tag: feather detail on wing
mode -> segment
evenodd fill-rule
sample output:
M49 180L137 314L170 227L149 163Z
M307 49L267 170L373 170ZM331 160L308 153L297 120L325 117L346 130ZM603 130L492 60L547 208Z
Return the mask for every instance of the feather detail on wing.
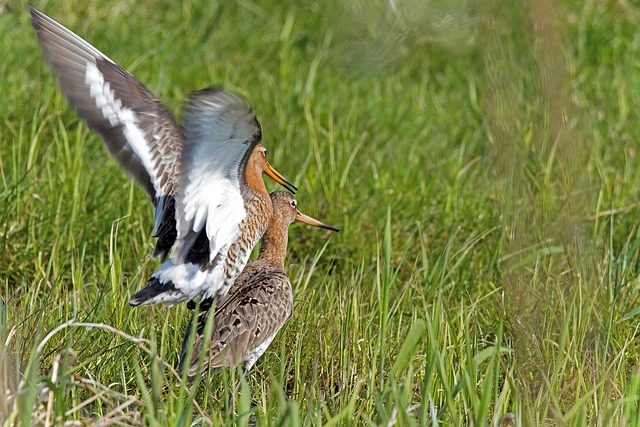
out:
M133 175L150 196L154 205L155 232L159 235L161 226L171 222L173 214L171 198L175 188L182 144L182 132L169 111L138 80L80 37L33 7L30 7L32 22L45 57L54 71L67 98L78 114L92 130L98 133L111 154L127 171ZM157 248L156 252L166 256L167 248Z
M242 99L230 93L214 89L205 89L192 95L186 104L185 117L185 135L179 186L176 192L177 229L178 235L172 258L175 263L181 263L186 260L201 231L205 230L209 246L209 261L214 260L222 248L227 247L238 237L240 224L246 215L241 187L246 183L245 171L248 158L261 137L261 128L253 112Z

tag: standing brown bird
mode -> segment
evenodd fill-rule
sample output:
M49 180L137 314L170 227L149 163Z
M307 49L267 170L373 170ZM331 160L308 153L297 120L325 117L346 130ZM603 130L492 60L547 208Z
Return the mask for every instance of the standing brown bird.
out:
M182 301L208 299L222 296L227 292L248 261L250 253L268 226L272 212L272 204L262 178L263 173L293 192L297 189L269 165L266 159L266 150L261 143L261 127L254 113L239 96L217 89L206 89L193 94L186 103L184 126L179 126L167 108L134 77L83 39L30 5L32 22L45 57L58 77L61 86L71 105L90 128L101 136L106 147L125 169L135 177L148 194L154 207L156 245L154 253L164 260L172 249L171 257L152 276L145 287L130 299L130 305L163 303L173 305Z
M227 295L220 299L213 312L209 309L203 310L198 314L193 348L190 359L186 360L191 330L196 314L187 328L183 342L180 364L180 371L187 369L189 381L208 369L224 367L234 367L243 364L243 373L247 372L264 352L279 331L292 314L293 299L290 281L284 269L284 263L288 241L288 226L296 220L318 227L336 231L340 230L301 213L297 208L297 202L291 194L284 192L272 192L271 196L274 212L269 225L263 237L258 258L246 266ZM213 314L212 336L207 349L203 348L205 325L210 314ZM201 367L198 362L202 352L207 352Z

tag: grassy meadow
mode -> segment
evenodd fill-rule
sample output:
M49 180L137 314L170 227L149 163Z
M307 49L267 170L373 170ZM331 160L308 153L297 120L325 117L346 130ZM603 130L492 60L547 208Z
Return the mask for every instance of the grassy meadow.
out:
M295 223L290 230L287 269L294 288L295 313L248 376L238 395L232 395L237 372L208 375L191 386L181 385L175 368L190 313L185 306L132 308L126 303L159 265L152 257L152 214L145 195L110 157L98 137L86 129L67 104L38 47L24 0L0 2L0 335L0 425L97 425L433 426L640 426L640 238L640 119L640 6L628 0L547 0L474 2L470 0L222 1L37 1L33 4L81 36L139 78L180 117L183 100L188 92L219 83L244 95L259 116L271 164L300 187L297 197L301 211L343 229L337 235Z

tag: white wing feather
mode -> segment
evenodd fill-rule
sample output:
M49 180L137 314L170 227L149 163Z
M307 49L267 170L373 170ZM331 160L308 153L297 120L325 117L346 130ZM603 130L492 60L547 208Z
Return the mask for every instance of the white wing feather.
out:
M34 8L30 7L32 20L45 56L54 70L69 101L89 127L100 135L110 152L144 187L154 204L158 243L154 252L164 257L173 246L172 256L152 277L147 286L131 299L133 305L162 302L171 305L180 301L213 295L223 287L224 263L229 247L239 237L240 225L247 215L242 189L246 181L245 172L248 158L261 137L260 125L252 111L242 99L230 93L209 89L197 93L186 103L185 128L179 127L165 106L134 77L80 37ZM199 239L197 248L193 246L204 230L208 247L203 248ZM237 261L244 265L249 254L241 254ZM219 261L202 268L213 259ZM175 234L174 229L174 200L175 204Z
M185 136L182 160L182 180L176 193L177 221L178 236L172 259L175 264L184 262L193 243L204 228L209 241L210 261L214 259L220 250L231 245L238 237L240 231L239 226L246 216L241 188L245 180L244 174L248 157L260 138L260 126L250 108L238 97L229 93L209 89L197 93L188 100L185 115Z

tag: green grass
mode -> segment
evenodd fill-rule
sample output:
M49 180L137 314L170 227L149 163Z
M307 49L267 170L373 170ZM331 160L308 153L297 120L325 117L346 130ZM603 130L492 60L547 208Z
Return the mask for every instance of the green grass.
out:
M640 309L640 183L639 128L640 66L639 6L627 1L425 1L227 2L112 1L101 6L67 0L35 4L127 68L179 115L186 93L218 83L244 94L260 117L271 164L297 184L300 210L343 229L338 235L292 225L287 266L295 291L294 315L248 376L231 418L227 407L237 372L206 376L193 386L180 386L175 368L189 313L185 307L130 308L127 302L159 264L149 256L153 246L151 209L143 193L120 169L68 106L39 51L24 2L0 3L0 94L0 340L0 422L4 425L248 425L290 426L309 425L496 426L509 411L516 426L640 425L640 345L637 340Z

